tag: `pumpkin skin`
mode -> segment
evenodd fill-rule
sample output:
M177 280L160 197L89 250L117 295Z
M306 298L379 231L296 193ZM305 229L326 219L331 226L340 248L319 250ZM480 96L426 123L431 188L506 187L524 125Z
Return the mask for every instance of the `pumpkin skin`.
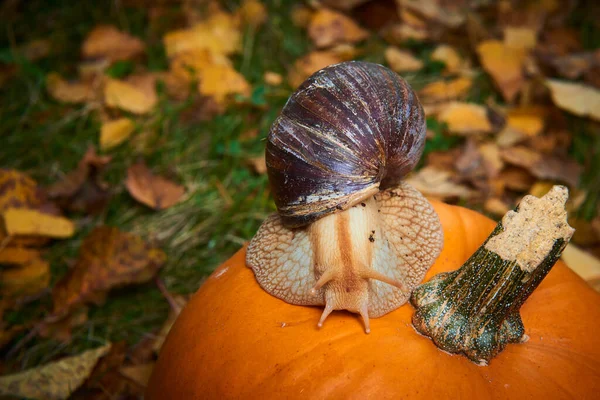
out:
M268 294L259 287L252 272L245 264L245 253L242 249L213 273L189 302L172 328L162 349L147 389L146 399L167 399L284 398L288 399L355 398L397 399L402 398L490 398L494 399L559 398L597 398L600 386L600 296L560 260L520 310L529 341L523 344L511 344L485 367L478 366L462 356L448 354L438 349L430 339L417 334L410 323L414 310L408 303L383 317L371 320L371 334L364 334L359 315L337 311L331 314L322 328L316 326L322 309L290 305ZM431 201L442 222L445 240L443 251L427 274L425 281L437 273L458 269L496 227L494 222L472 210Z

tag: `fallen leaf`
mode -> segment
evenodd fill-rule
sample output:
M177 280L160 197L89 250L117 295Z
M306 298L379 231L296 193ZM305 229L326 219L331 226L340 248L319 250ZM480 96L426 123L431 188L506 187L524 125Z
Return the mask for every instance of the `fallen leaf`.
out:
M88 35L82 45L82 54L84 58L93 59L107 59L110 63L121 60L128 60L136 57L145 51L145 45L141 40L126 33L119 31L116 27L109 25L101 25L94 28Z
M484 167L486 171L486 175L491 178L496 178L504 166L504 163L501 157L499 146L492 142L488 142L479 145L478 150L482 157L484 163Z
M351 19L342 13L325 8L321 8L313 14L308 27L308 34L314 43L318 48L324 48L343 43L354 43L359 42L365 39L369 36L369 32L362 28Z
M312 18L314 11L310 8L306 6L300 4L296 4L292 9L290 17L292 22L294 26L301 28L306 28L309 24Z
M508 163L514 165L527 169L532 175L540 179L546 179L559 181L567 184L572 187L577 187L582 169L581 166L572 160L557 156L541 154L533 150L523 146L517 146L501 150L502 159Z
M493 129L492 125L487 115L487 111L485 107L474 103L466 103L452 102L438 114L438 120L447 124L450 132L455 134L464 135L470 135L480 133L490 133Z
M420 42L425 41L429 38L429 34L426 28L416 27L406 23L400 23L398 24L394 24L390 26L386 29L382 31L382 35L387 42L394 44L402 44L409 41Z
M72 339L72 332L74 328L84 325L88 320L88 307L80 306L72 311L71 313L59 319L54 318L54 316L40 322L38 326L38 333L41 338L50 338L62 343L70 343Z
M203 21L195 25L191 28L174 31L165 35L163 39L166 51L168 57L172 57L183 52L194 50L207 50L215 53L228 54L232 54L241 50L241 34L239 30L239 23L238 19L232 15L222 11L218 11Z
M0 320L0 350L9 343L19 334L26 330L28 326L20 325L16 325L8 327L3 327L3 324ZM2 383L2 379L0 376L0 383ZM0 316L2 315L1 308L0 310ZM2 389L0 387L0 394Z
M132 120L128 118L121 118L116 120L110 121L103 123L101 127L99 143L102 150L107 150L117 146L129 138L135 129L135 126Z
M119 372L124 376L144 388L147 386L149 380L156 362L152 362L144 364L129 366L124 366L119 369Z
M267 11L264 5L258 0L243 0L242 4L238 11L240 15L243 22L248 25L253 27L257 27L263 24L267 20L268 16Z
M68 210L96 214L102 211L109 201L110 195L106 184L101 181L101 174L106 165L110 162L111 156L98 156L93 147L90 147L80 161L77 168L69 173L60 181L47 188L47 193L50 198L57 201L62 208Z
M137 396L129 387L129 381L119 373L119 369L125 360L126 354L126 343L124 341L113 344L109 352L101 358L95 366L89 377L85 381L69 398L69 400L107 399L122 398L140 398L143 393L137 393Z
M452 100L456 100L465 97L469 92L473 83L472 79L467 77L459 77L449 81L438 81L428 84L419 91L419 98L425 103L435 103L446 102Z
M174 324L177 318L187 303L187 300L184 296L178 295L171 296L174 302L171 302L171 308L168 316L156 336L153 347L155 353L158 355L170 330Z
M504 43L507 47L528 49L532 49L536 47L537 43L537 34L536 30L528 27L517 27L509 26L504 29Z
M543 131L546 117L546 113L544 109L540 107L527 107L525 108L517 108L509 110L506 117L506 124L504 129L509 129L525 137L531 137L539 135Z
M488 212L497 216L502 216L506 214L511 209L505 202L498 198L493 197L486 200L484 204L484 209Z
M149 96L146 91L141 88L137 87L130 83L113 79L109 79L104 88L104 97L106 106L118 108L136 114L145 114L151 111L155 106L157 102L156 96Z
M458 184L452 181L452 174L448 171L438 169L434 167L427 166L415 173L412 173L405 181L414 187L426 196L430 196L441 199L462 198L469 198L475 193L466 186Z
M22 260L18 263L14 263L15 260L7 260L7 256L10 256L11 248L6 248L0 251L0 265L13 265L8 268L4 267L0 269L0 294L5 299L9 298L17 301L21 298L28 296L34 296L47 289L50 283L50 268L49 263L41 259L39 254L26 261Z
M89 377L100 358L106 355L111 350L111 344L99 348L86 351L78 355L69 357L32 369L16 374L0 377L0 393L4 395L52 400L59 400L66 399Z
M299 86L312 74L330 65L344 61L344 59L337 53L330 51L314 51L295 61L288 73L288 80L291 86L295 88Z
M584 117L589 117L600 122L600 90L593 88L593 87L580 84L550 79L545 82L550 90L554 104L560 108L576 115Z
M283 79L282 75L279 74L271 71L266 71L263 76L263 80L269 85L274 86L278 86L282 84L283 83Z
M247 164L248 164L252 171L259 175L263 175L266 174L267 170L266 162L265 157L263 154L262 156L250 158L246 160Z
M51 73L46 76L46 88L51 97L61 102L70 103L85 103L95 99L96 95L96 89L93 84L93 82L69 82L64 79L57 73Z
M442 62L445 64L445 71L449 73L455 73L459 71L463 68L464 61L455 48L445 44L437 46L430 56L430 60Z
M440 23L445 26L452 28L456 28L461 25L466 21L466 14L468 10L464 5L464 2L452 2L441 0L396 0L399 6L404 8L426 18Z
M200 75L199 92L203 95L213 97L218 104L224 104L230 94L239 94L246 97L250 96L251 90L250 86L244 77L232 67L220 65L212 65L202 69Z
M600 278L600 260L589 253L584 251L570 242L563 251L561 257L568 266L583 279L590 283L594 282L595 284Z
M577 53L565 55L551 60L551 64L556 68L558 73L562 76L569 79L578 79L594 68L600 67L600 50L596 50L594 51Z
M84 240L81 246L76 264L55 286L53 292L54 316L63 316L76 307L89 302L98 303L102 302L107 292L114 288L150 280L162 266L166 260L166 256L163 251L147 243L137 236L130 233L121 232L116 227L101 226L93 230Z
M156 210L162 210L171 207L180 201L185 192L185 188L162 177L154 175L143 161L129 166L127 173L127 179L125 183L128 191L136 200Z
M524 192L528 191L531 186L535 183L535 179L526 169L522 168L514 167L510 166L503 169L500 173L497 179L499 181L507 188L519 192Z
M523 87L525 80L523 69L527 55L526 49L519 47L510 47L503 43L497 40L488 40L478 44L477 51L481 63L483 67L492 77L506 101L512 102Z
M3 214L5 232L11 236L39 236L53 238L67 238L73 236L75 229L74 223L66 218L43 213L39 211L22 208L8 208Z
M366 3L371 0L323 0L322 3L330 7L334 8L348 11L364 3Z
M423 62L414 56L409 52L401 50L394 46L386 47L385 53L384 53L386 61L392 70L396 72L413 72L422 69L424 65Z

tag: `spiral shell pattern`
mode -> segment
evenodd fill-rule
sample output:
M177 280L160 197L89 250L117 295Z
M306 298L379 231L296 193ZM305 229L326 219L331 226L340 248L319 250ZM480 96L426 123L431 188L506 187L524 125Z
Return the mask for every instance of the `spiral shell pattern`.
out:
M414 168L422 154L425 142L426 128L423 109L415 93L405 80L384 66L368 62L352 61L332 65L317 72L307 79L290 98L271 127L266 152L268 174L278 213L287 227L301 227L338 210L347 209L382 190L397 185L404 176Z

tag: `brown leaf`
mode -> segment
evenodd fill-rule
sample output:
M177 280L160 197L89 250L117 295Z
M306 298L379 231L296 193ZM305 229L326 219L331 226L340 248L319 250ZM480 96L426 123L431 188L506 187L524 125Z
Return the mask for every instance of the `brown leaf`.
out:
M129 82L113 79L109 79L105 85L104 90L104 99L107 106L118 108L136 114L145 114L150 112L155 106L158 100L154 89L149 93L146 86L135 85L135 82Z
M397 0L397 2L400 6L425 18L439 23L447 27L456 28L461 25L466 21L466 17L467 9L462 2L453 2L441 0Z
M509 26L504 29L504 44L508 47L515 48L532 49L536 47L537 43L537 34L536 30L528 27L521 27Z
M577 79L583 76L593 68L600 66L600 50L565 55L552 60L551 63L557 70L560 75L569 79Z
M78 259L74 267L55 286L53 292L54 316L63 316L77 306L91 302L97 303L102 301L107 292L114 288L150 280L162 266L166 260L166 256L163 251L145 242L141 238L130 233L124 233L113 227L101 226L93 230L85 239L81 246Z
M46 78L46 87L51 97L61 102L70 103L85 103L94 100L96 96L96 88L93 81L85 82L69 82L64 79L57 73L49 73Z
M111 343L99 348L87 351L78 355L69 357L32 369L12 375L0 377L0 394L31 398L54 400L60 400L68 398L89 376L98 362L98 360L109 352L111 348Z
M135 126L132 120L128 118L121 118L119 119L110 121L103 123L101 127L99 143L102 150L107 150L117 146L129 138L135 129Z
M581 167L574 161L562 157L550 155L543 155L531 149L521 146L514 147L501 150L502 159L508 163L514 165L527 169L532 175L540 179L545 179L556 180L567 184L573 187L577 187L581 172Z
M417 71L423 68L424 63L420 60L407 51L401 50L394 46L386 47L385 54L385 58L391 69L397 72L412 72Z
M84 58L93 59L97 59L101 58L107 60L111 63L115 61L132 59L141 54L145 51L145 45L141 40L123 32L119 31L116 27L108 25L101 25L96 27L89 33L82 46L82 54Z
M487 115L487 111L485 107L474 103L463 103L455 102L450 104L441 111L438 116L438 120L447 124L450 132L455 134L464 135L470 135L480 133L490 133L493 129L492 125Z
M36 39L29 42L21 46L19 46L18 50L22 55L25 58L30 61L36 61L43 58L47 57L51 53L52 49L52 44L50 40L46 39Z
M452 174L448 171L440 170L434 167L428 166L409 176L405 181L427 196L443 199L468 198L474 194L472 190L463 185L457 184L452 181Z
M145 163L139 162L129 167L127 173L127 179L125 184L130 194L138 201L156 210L162 210L170 207L179 202L185 192L185 188L159 176L153 175Z
M51 338L62 343L69 343L72 339L72 330L76 327L81 326L88 321L88 307L82 306L75 309L69 314L57 320L54 315L38 324L38 335L44 338Z
M62 208L73 211L96 214L102 211L108 202L110 195L106 185L101 180L101 174L106 165L110 162L111 156L98 156L93 147L90 147L80 161L77 168L69 173L60 181L50 186L47 191L49 197L56 200Z
M143 364L130 366L126 366L120 367L119 371L122 375L131 380L143 388L146 387L152 373L155 363L154 361L149 363Z
M478 44L477 51L481 63L483 67L492 77L506 101L512 102L523 87L525 80L523 70L528 52L523 47L511 47L497 40L488 40Z
M507 167L502 170L499 175L497 179L499 181L507 188L519 192L524 192L528 191L530 187L535 183L535 179L526 169L515 167Z
M484 209L488 212L497 216L502 216L507 213L511 209L505 202L498 198L493 197L486 200L484 204Z
M312 18L308 27L308 34L318 48L324 48L332 46L336 44L360 42L368 37L369 33L358 25L353 20L341 13L326 8L322 8L313 14Z
M332 51L314 51L297 60L289 71L288 76L288 80L291 86L295 88L301 85L310 75L327 66L344 61L344 58L338 54Z
M554 103L560 108L576 115L584 117L589 117L600 122L600 90L593 88L593 87L580 84L556 80L546 80L546 85L549 87Z

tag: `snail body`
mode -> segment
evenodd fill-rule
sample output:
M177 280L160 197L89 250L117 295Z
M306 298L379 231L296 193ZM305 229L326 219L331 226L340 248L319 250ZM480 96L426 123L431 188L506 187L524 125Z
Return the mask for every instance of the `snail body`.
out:
M402 181L403 177L415 167L423 151L426 130L423 109L411 87L394 72L380 65L366 62L346 62L327 67L308 78L290 98L271 128L266 149L267 171L278 212L265 221L249 245L246 260L262 288L271 294L293 304L325 306L319 326L333 310L343 309L361 314L367 333L369 329L369 318L383 315L404 304L439 254L443 241L440 221L433 209L418 191Z

